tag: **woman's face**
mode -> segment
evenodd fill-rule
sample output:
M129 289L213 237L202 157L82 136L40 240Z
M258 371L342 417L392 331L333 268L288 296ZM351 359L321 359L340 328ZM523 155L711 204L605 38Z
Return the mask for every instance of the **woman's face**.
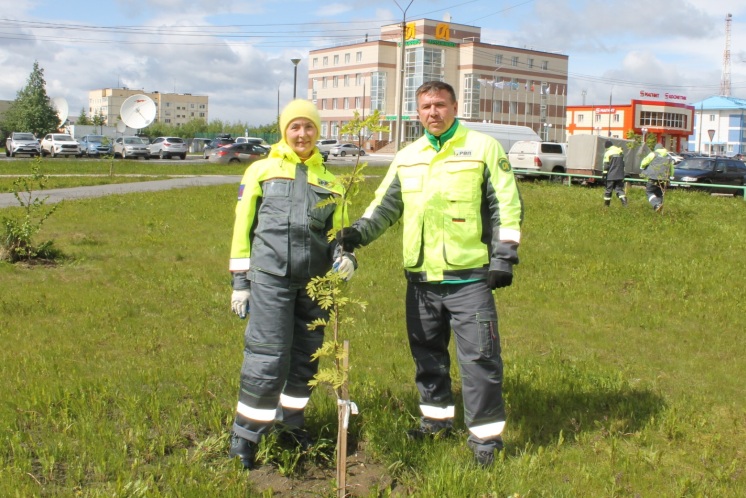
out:
M286 131L286 139L289 145L301 159L307 159L312 155L319 133L313 122L306 118L301 118L293 119L288 125Z

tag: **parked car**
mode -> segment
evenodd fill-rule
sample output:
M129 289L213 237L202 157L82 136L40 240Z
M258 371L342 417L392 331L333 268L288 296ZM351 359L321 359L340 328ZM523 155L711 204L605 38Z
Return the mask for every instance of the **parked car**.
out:
M321 139L316 142L316 145L320 152L330 152L331 148L342 144L337 139Z
M342 144L332 147L329 151L331 155L344 157L347 155L358 155L362 156L365 155L365 151L357 146L356 145L347 143L348 144Z
M256 137L236 137L235 139L235 143L249 143L261 145L268 145L265 141L264 139Z
M713 185L746 186L746 164L741 160L716 157L695 157L685 159L675 165L674 181L681 182L683 187L698 188L712 192L726 193L738 196L743 196L743 189L732 188L700 187L708 184Z
M212 154L208 158L209 162L218 164L239 163L252 163L267 156L269 152L265 148L258 144L246 143L235 143L223 146L219 148Z
M514 143L511 147L508 153L508 158L511 165L520 174L530 175L535 172L554 173L566 173L567 155L566 144L551 142L521 140ZM564 177L547 175L546 177L560 180ZM546 175L534 175L543 177Z
M81 157L81 153L79 143L68 134L54 133L46 135L41 141L40 146L41 154L42 156L51 155L51 157L64 156L72 156Z
M103 155L107 155L112 153L112 147L109 139L102 135L84 135L79 141L82 155L90 157L94 156L99 157Z
M115 157L121 157L122 159L126 159L142 157L148 161L150 157L147 140L137 136L125 136L123 137L119 137L115 140L113 148L113 153Z
M18 154L27 154L33 157L40 155L40 146L39 141L31 132L13 132L6 140L6 156L13 157Z
M148 147L150 157L151 156L157 156L162 159L167 159L176 156L183 160L186 158L188 147L186 141L179 137L158 137L151 142Z
M230 137L219 137L212 140L205 145L203 153L203 158L208 159L211 154L219 148L228 145L232 144L236 142L236 140Z

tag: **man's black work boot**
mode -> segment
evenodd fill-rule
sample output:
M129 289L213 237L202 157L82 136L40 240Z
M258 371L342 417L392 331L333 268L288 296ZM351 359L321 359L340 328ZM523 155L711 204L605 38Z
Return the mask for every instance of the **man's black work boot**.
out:
M230 457L236 457L240 459L245 469L254 469L256 464L255 459L258 447L256 443L249 441L234 434L231 434L231 444L229 453Z

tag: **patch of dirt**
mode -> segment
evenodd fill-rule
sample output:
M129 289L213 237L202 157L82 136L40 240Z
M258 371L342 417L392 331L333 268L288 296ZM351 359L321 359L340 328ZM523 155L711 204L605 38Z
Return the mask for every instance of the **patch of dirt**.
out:
M310 496L336 496L337 492L333 485L336 478L336 470L334 466L324 467L306 463L298 473L291 477L283 477L273 465L264 465L250 471L249 479L259 491L273 497ZM381 496L385 496L384 490L395 488L395 481L388 475L384 466L371 460L366 454L364 449L358 449L347 456L347 472L346 476L347 496L354 497L367 497L377 490Z

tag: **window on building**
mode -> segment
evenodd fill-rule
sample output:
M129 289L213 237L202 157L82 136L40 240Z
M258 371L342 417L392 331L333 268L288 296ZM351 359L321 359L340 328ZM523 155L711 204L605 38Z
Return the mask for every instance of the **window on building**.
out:
M322 110L326 110L327 108L327 99L321 99L321 108Z
M501 65L503 62L503 54L497 54L495 57L495 65Z
M345 64L349 64L350 62L351 56L350 58L350 53L345 53L344 56L344 62Z
M547 69L548 71L548 61L544 60L546 61L542 61L541 65L541 69L546 71Z
M322 89L328 88L327 87L327 79L326 77L322 77Z
M642 111L640 115L640 127L663 127L671 129L688 130L688 116L682 113L672 112L646 111Z
M385 98L386 94L385 92L386 86L386 73L382 72L373 72L371 75L370 104L370 110L372 111L377 110L381 112L385 111L386 102Z
M350 79L349 75L344 75L344 85L345 87L349 87L349 83Z
M576 121L579 123L583 122L585 116L582 114L578 114L576 118Z
M461 116L467 119L490 119L480 116L480 87L477 74L466 74L464 77L464 96L461 98L462 104L460 111Z
M403 114L413 115L417 112L415 93L416 89L425 81L444 81L445 77L445 50L438 48L416 46L407 49L405 57L405 72Z
M712 115L709 115L709 121L711 122L715 122L716 120L716 116L714 114L710 114Z
M621 120L621 116L617 113L615 113L613 117L613 121L616 123L619 123Z
M349 109L349 97L344 97L343 102L343 108L345 109Z
M355 108L358 109L362 109L362 101L361 97L355 97Z
M328 66L328 56L324 56L322 62L323 66Z
M361 73L357 73L355 77L356 79L356 86L361 86L362 84L362 75Z
M339 65L339 56L337 53L333 58L333 65L335 66Z
M332 109L335 110L338 108L337 105L337 99L335 98L334 98L330 100L332 100Z
M318 58L316 57L312 59L312 67L315 68L318 66Z
M362 62L363 57L361 56L363 55L362 51L358 51L357 53L356 51L356 62Z
M533 69L534 65L534 59L532 58L528 58L528 67L529 69Z
M513 67L517 67L518 66L519 58L518 56L512 56L511 64Z
M334 75L336 76L333 76L333 83L332 87L334 88L338 88L338 76Z

